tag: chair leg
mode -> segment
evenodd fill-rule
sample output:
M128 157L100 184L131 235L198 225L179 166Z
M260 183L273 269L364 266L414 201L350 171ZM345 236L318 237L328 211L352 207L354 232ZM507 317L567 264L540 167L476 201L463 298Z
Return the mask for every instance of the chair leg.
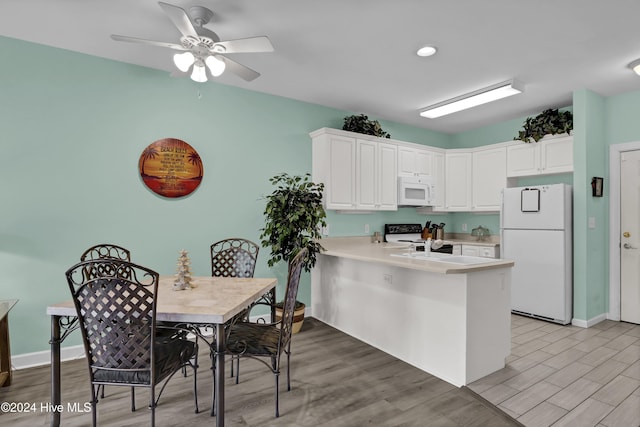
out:
M215 416L215 403L216 399L215 388L215 379L216 375L214 354L215 353L211 352L211 367L213 383L212 392L212 396L211 417Z
M134 412L135 412L136 408L135 407L135 387L131 387L131 411Z
M199 413L198 401L197 390L197 377L198 359L198 355L196 351L193 368L194 374L194 392L195 410L195 414Z
M239 370L240 356L237 356L235 357L236 361L236 384L240 383L239 382ZM232 368L233 366L233 356L231 362Z
M104 399L105 395L104 393L105 387L104 383L103 385L99 385L98 387L101 391L100 396L100 398Z
M155 425L155 410L156 406L155 395L155 387L152 382L152 385L150 391L150 399L151 419L151 426L154 427Z
M92 383L91 391L92 389L92 399L91 403L92 407L92 425L93 427L97 427L97 402L98 398L97 398L100 387L99 385L97 391Z
M290 354L291 353L287 352L287 390L289 391L291 390L290 377Z
M275 372L275 384L276 388L275 395L275 418L279 417L279 372Z

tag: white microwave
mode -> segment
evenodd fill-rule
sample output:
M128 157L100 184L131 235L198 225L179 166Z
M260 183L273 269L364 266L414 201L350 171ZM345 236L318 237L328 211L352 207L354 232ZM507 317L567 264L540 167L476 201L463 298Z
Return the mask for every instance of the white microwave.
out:
M411 176L398 176L398 206L432 206L435 204L436 194L435 182L433 177L426 175L415 175Z

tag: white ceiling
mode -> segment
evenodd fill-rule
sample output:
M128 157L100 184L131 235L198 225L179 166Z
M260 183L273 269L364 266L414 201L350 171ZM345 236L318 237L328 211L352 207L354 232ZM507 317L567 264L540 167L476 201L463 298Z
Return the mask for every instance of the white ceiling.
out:
M640 36L636 28L640 12L640 0L628 0L322 0L166 0L187 10L193 5L203 5L214 11L215 16L207 26L225 40L267 35L275 48L275 52L228 55L263 74L249 83L228 72L215 80L221 83L368 115L373 119L383 119L448 133L462 132L490 124L538 113L544 109L571 105L573 90L589 89L605 97L640 89L640 79L629 70L628 63L640 57ZM180 34L154 0L0 0L0 35L167 71L167 79L174 68L170 49L112 41L110 34L117 34L178 44ZM515 77L525 85L526 93L437 119L419 118L418 109ZM438 54L429 58L418 58L414 52L425 43L438 47Z

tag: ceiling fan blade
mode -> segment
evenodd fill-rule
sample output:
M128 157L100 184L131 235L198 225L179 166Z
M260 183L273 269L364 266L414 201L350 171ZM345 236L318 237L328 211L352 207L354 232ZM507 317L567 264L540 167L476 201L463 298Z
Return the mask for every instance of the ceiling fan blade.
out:
M168 48L176 50L183 50L181 51L187 50L183 46L178 44L172 43L155 41L138 38L126 36L116 35L110 35L113 40L126 42L137 43L155 46Z
M226 70L230 71L243 79L247 81L251 81L255 79L261 75L257 72L245 66L226 57L222 57L226 65Z
M264 36L255 37L224 41L215 43L211 50L215 52L216 50L216 46L223 46L225 51L220 53L238 53L261 52L272 52L274 49L268 37Z
M199 37L190 19L185 10L177 6L162 2L158 2L160 6L180 32L183 36L192 38L199 39Z

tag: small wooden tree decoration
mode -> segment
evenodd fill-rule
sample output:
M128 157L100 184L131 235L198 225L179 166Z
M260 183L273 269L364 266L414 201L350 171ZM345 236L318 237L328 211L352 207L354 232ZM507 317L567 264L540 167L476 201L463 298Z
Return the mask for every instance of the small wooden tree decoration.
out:
M194 287L196 286L192 282L190 266L190 260L188 256L188 252L185 250L180 250L179 254L176 272L176 278L174 282L174 290L182 290Z

